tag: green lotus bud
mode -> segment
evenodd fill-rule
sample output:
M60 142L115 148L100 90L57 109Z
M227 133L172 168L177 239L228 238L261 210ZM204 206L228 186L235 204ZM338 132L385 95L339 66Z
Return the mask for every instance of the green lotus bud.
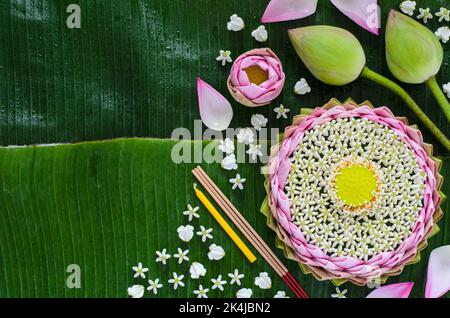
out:
M438 73L443 61L443 49L436 36L427 28L413 19L395 10L391 10L388 19L386 29L386 55L388 67L393 75L399 80L406 83L416 84L423 83Z
M358 39L349 32L340 28L322 25L324 26L311 26L288 30L290 39L297 53L310 72L319 80L327 84L341 86L352 82L359 77L366 63L365 55L362 47Z

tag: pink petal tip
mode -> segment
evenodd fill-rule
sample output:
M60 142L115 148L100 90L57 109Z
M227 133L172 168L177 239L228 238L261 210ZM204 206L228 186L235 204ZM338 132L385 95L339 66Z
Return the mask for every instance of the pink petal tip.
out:
M450 245L435 248L430 255L429 260L426 286L425 293L425 298L438 298L442 296L450 290Z
M379 35L380 21L380 11L376 0L330 0L340 11L359 25L375 35Z
M318 0L271 0L266 9L261 19L261 22L264 23L276 22L300 19L313 14L316 10Z
M366 298L408 298L412 289L414 285L415 284L411 282L407 282L405 283L401 283L386 285L378 288L372 291Z

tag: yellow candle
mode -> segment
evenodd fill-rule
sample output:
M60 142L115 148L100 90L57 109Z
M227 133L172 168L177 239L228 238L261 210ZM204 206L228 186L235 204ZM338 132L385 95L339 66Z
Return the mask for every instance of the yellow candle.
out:
M256 257L228 224L226 221L215 208L203 193L195 187L194 188L195 192L197 196L206 208L216 220L228 235L251 263L256 262Z

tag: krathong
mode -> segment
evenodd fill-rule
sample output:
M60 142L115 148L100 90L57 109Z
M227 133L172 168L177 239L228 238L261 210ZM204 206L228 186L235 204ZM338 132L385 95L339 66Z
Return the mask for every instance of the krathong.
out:
M295 117L293 125L287 128L280 144L272 151L268 169L268 206L271 212L263 205L263 211L269 216L269 225L277 232L280 243L289 257L301 263L302 269L320 279L331 279L337 284L347 280L359 285L364 285L375 279L385 280L389 276L399 274L406 265L417 261L419 252L426 244L428 238L437 229L436 222L442 215L440 207L441 197L439 191L443 179L438 173L440 161L432 156L431 146L423 143L421 132L407 124L406 118L396 118L387 107L374 108L367 102L360 106L350 102L343 104L333 100L327 104L306 114Z
M252 50L245 53L238 57L233 64L227 83L230 92L234 99L243 105L253 107L267 105L276 98L280 94L285 82L285 76L281 62L274 52L268 48L261 48Z
M406 91L396 83L370 69L366 64L365 54L360 43L356 37L346 30L340 28L323 25L311 26L288 30L290 39L298 55L310 72L318 79L326 84L338 86L349 84L361 76L381 85L397 94L447 150L450 150L450 141L446 136L426 114L422 110ZM416 61L409 61L410 64ZM435 41L438 40L433 36Z

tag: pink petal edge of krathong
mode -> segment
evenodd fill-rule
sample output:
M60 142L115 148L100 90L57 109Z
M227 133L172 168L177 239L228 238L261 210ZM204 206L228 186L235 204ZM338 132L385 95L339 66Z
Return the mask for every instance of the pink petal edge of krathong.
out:
M267 23L284 21L300 19L306 17L315 13L317 6L318 0L271 0L268 5L261 19L261 23Z
M330 0L336 7L340 11L359 25L375 35L379 34L380 21L379 20L379 10L377 0Z
M386 285L378 288L372 291L366 298L408 298L414 285L414 283L410 282L404 282L406 283L401 283Z
M446 245L435 249L431 252L429 259L427 278L425 293L425 298L438 298L442 296L450 290L450 245Z
M233 110L228 100L210 85L201 79L197 77L197 90L199 106L200 115L203 122L208 128L219 131L227 129L233 117Z

